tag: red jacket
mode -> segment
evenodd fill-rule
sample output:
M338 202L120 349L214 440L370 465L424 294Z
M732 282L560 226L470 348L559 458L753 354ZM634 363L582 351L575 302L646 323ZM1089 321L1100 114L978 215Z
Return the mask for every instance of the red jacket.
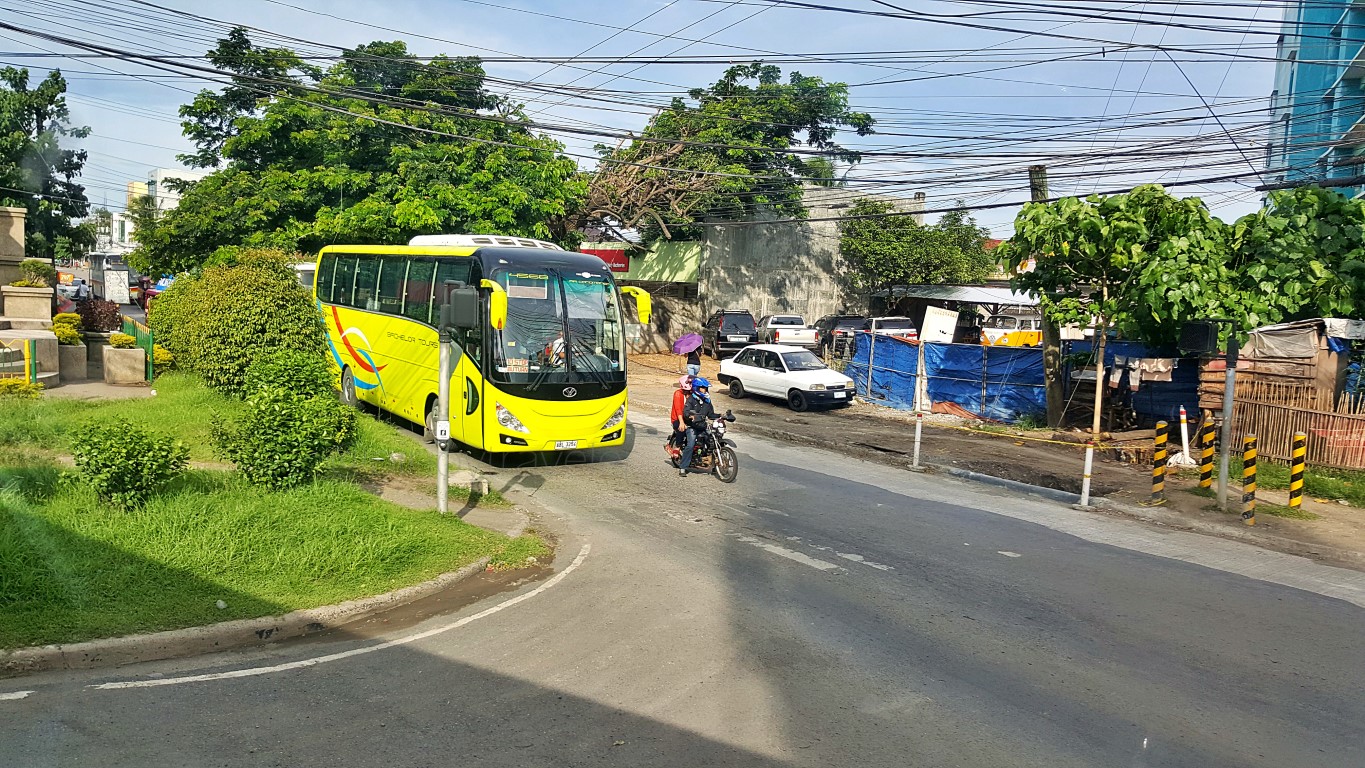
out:
M680 388L674 392L670 414L670 421L675 427L681 419L686 398L688 393Z

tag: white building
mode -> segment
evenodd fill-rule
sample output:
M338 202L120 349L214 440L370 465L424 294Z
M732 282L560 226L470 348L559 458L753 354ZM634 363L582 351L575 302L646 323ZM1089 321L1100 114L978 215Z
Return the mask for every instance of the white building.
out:
M182 169L163 169L152 170L148 175L147 194L156 202L158 211L165 211L177 207L179 200L179 192L165 183L172 180L193 181L198 181L209 175L210 171Z
M132 237L135 227L133 219L124 212L116 212L111 214L108 230L101 226L97 228L95 252L124 255L133 250L136 245Z

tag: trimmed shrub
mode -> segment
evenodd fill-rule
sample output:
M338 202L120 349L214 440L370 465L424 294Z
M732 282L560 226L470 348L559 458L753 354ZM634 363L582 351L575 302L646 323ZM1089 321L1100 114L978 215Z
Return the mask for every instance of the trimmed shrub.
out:
M92 485L100 499L126 509L138 509L188 466L188 448L171 436L153 436L130 422L121 420L107 426L89 425L71 441L73 454L79 473L76 481Z
M77 303L76 311L80 316L83 328L88 331L99 332L105 332L116 331L122 327L122 318L119 305L114 301L92 299Z
M110 346L121 349L127 349L136 347L136 338L132 335L121 333L114 333L110 335L109 342Z
M0 400L8 399L13 400L30 400L39 398L43 389L43 384L15 378L0 379Z
M63 323L54 323L52 329L60 345L82 345L82 338L81 334L77 328L69 324Z
M68 325L80 331L82 327L82 319L79 313L74 312L58 313L53 317L52 321L54 325Z
M279 251L245 250L236 255L237 264L209 267L182 288L179 277L167 293L157 297L151 316L153 334L173 353L180 368L196 373L211 387L228 395L242 395L251 363L273 350L292 350L321 358L326 352L324 327L310 291L300 286L291 265L303 257ZM170 298L169 307L161 302Z
M250 394L241 418L231 423L215 419L213 425L215 444L221 456L235 463L239 471L252 483L275 489L289 488L311 481L326 458L354 444L358 429L356 411L329 395L307 397L279 388L268 388Z
M153 355L154 375L159 376L168 371L174 369L174 355L167 350L160 344L154 342L153 349Z
M23 279L11 284L17 286L20 281L26 283L25 287L51 287L57 283L57 270L49 263L39 259L24 259L19 265Z
M278 388L303 396L332 396L335 392L331 367L326 359L321 356L293 350L276 350L252 362L247 371L244 392L248 395L268 388Z

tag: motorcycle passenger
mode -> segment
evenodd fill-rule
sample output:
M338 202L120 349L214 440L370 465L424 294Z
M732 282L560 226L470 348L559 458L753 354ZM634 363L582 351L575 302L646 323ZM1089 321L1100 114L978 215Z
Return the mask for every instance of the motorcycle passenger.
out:
M701 377L693 378L691 395L686 400L683 411L683 421L687 424L686 441L680 466L679 475L683 477L687 476L698 438L706 432L708 420L718 418L709 397L709 381Z
M673 432L666 446L669 450L670 455L674 454L674 448L680 453L685 440L686 424L683 420L683 411L686 400L692 389L693 376L685 375L679 379L678 388L674 393L670 415Z

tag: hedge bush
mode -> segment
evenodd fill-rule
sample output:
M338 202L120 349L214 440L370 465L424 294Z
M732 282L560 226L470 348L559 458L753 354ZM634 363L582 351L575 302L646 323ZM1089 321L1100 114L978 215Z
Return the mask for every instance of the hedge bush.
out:
M221 456L235 463L239 471L252 483L275 489L290 488L313 480L324 461L330 456L354 444L358 431L356 411L329 395L304 396L279 388L267 388L249 395L242 415L235 422L213 421L214 440Z
M250 363L273 350L293 350L321 358L326 351L323 321L309 290L300 286L291 265L303 257L272 250L249 250L239 253L236 264L207 267L199 277L182 283L179 277L167 293L157 297L151 314L153 334L174 354L180 368L197 373L210 387L229 395L243 394Z
M81 334L77 328L70 324L53 322L52 330L56 337L59 345L82 345L82 338Z
M107 332L119 330L122 326L122 317L119 306L115 301L91 299L77 303L76 312L80 316L83 328L87 331L98 332Z
M0 379L0 400L30 400L39 398L44 386L40 383L33 383L17 378Z
M50 287L56 285L58 277L56 269L49 263L40 259L25 259L19 263L19 268L23 277L21 282L25 282L28 287Z
M54 325L68 325L80 330L82 327L82 319L79 313L74 312L58 313L53 317L52 321Z
M110 346L121 349L128 349L136 346L136 338L132 335L121 333L112 333L109 338L109 342Z
M167 350L159 343L154 343L153 348L153 355L154 375L159 377L166 372L173 369L175 364L174 355Z
M106 426L90 424L74 438L72 445L73 455L79 472L78 481L93 486L101 500L112 503L125 509L139 508L187 467L189 452L184 444L170 436L154 436L130 422L121 420Z
M304 396L331 396L335 394L334 379L329 361L321 356L295 350L275 350L252 362L247 371L244 391L248 394L271 388L278 388Z

